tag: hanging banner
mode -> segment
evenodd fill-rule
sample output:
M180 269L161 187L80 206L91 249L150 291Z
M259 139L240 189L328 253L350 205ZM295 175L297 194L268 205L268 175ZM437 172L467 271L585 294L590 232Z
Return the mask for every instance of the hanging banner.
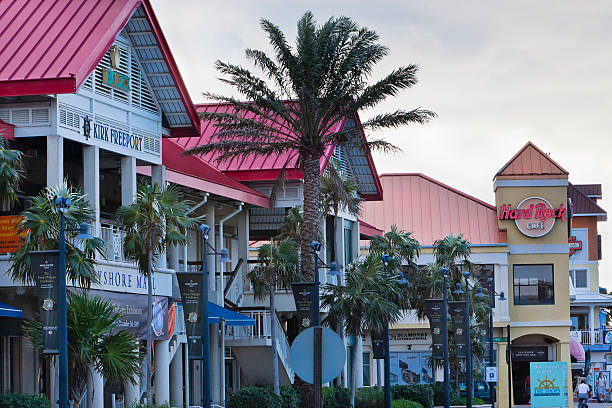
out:
M371 336L373 352L373 359L384 359L385 357L384 336L384 332L377 330L371 330Z
M178 282L181 295L188 347L188 353L189 359L203 359L203 352L202 335L203 329L209 329L203 327L202 312L203 308L201 292L202 292L202 272L186 272L182 273L177 273Z
M486 352L488 357L489 343L489 324L488 322L484 322L478 326L478 335L479 341L482 345Z
M314 318L314 313L315 307L314 303L316 294L315 291L314 283L310 282L297 282L291 284L298 317L300 325L299 326L299 331L301 331L312 326Z
M59 304L59 296L67 296L59 293L58 271L59 263L59 251L37 251L35 252L30 252L30 258L32 271L35 278L37 288L40 318L43 331L43 354L59 354Z
M432 359L439 360L443 360L444 356L443 354L444 346L443 342L442 323L443 315L442 311L443 307L443 299L425 299L425 311L429 320L430 328L432 335Z
M449 307L449 311L452 321L454 340L457 350L457 358L462 359L466 359L467 347L467 330L465 322L465 301L452 301L448 303Z
M568 367L566 362L530 362L530 374L531 407L535 408L554 407L564 408L568 406L569 395L568 392Z

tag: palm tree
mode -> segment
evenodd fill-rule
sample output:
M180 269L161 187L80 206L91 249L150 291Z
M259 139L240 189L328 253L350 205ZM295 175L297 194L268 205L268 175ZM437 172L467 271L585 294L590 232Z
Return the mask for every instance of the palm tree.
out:
M338 324L343 324L345 335L352 336L356 339L363 336L368 331L382 327L386 324L396 322L401 316L401 311L396 302L401 296L401 289L395 276L384 271L383 263L378 256L370 255L361 260L350 264L345 272L345 285L336 285L326 284L324 290L322 308L328 311L323 323L333 328ZM354 405L357 372L358 368L354 363L351 375L351 405ZM357 357L357 347L353 347L353 362Z
M4 138L2 134L0 134L0 203L3 211L9 210L11 206L17 199L17 193L23 173L22 167L23 167L22 153L20 151L10 149L8 140Z
M64 214L66 219L66 225L79 225L85 222L90 222L94 215L94 211L90 204L79 190L64 183L61 187L47 187L36 196L30 198L31 206L21 213L22 218L17 227L17 232L21 237L23 244L17 251L11 254L10 263L8 272L13 280L25 283L33 283L35 278L32 273L30 259L30 251L59 249L60 223L60 217L54 201L54 196L63 196L71 199L71 205ZM84 244L75 240L76 232L66 230L66 271L68 278L82 287L88 288L92 282L97 282L97 275L94 268L96 253L102 255L104 251L105 242L97 237L85 240Z
M399 230L396 225L392 225L391 230L382 236L376 236L371 240L370 245L369 252L379 256L383 254L389 255L391 258L389 265L390 269L396 270L402 274L402 265L406 266L407 270L414 271L417 267L416 260L420 254L421 246L417 239L412 237L412 233Z
M272 348L272 359L274 390L277 395L280 395L278 364L276 324L275 291L278 286L286 286L297 279L298 254L294 241L288 239L284 239L275 246L273 241L271 244L266 244L260 247L258 253L258 265L247 274L252 286L255 298L259 300L264 300L268 295L270 307L270 329Z
M110 382L119 383L130 381L139 373L139 367L141 358L137 348L137 339L132 333L120 329L121 312L109 301L97 296L90 297L86 291L68 292L69 302L67 306L69 375L71 399L75 401L80 401L87 383L91 383L92 373L97 372ZM24 332L36 349L42 352L43 346L42 324L37 320L31 320L24 323ZM89 406L93 406L93 390L89 390Z
M356 119L360 110L373 108L399 92L416 84L416 64L397 68L378 81L369 83L374 68L388 53L389 49L378 42L380 36L374 31L360 26L348 17L331 18L322 24L316 22L311 12L306 12L297 23L296 48L290 46L284 33L270 21L262 18L260 25L267 35L273 51L272 56L261 50L246 49L246 57L263 73L261 77L245 68L231 63L216 61L216 68L224 76L221 80L233 87L240 96L251 102L244 102L234 97L207 93L210 98L227 103L231 109L226 112L204 112L202 117L215 123L217 131L207 144L187 150L188 154L216 153L219 162L256 155L283 155L286 159L279 177L278 187L286 177L285 168L296 158L304 177L303 223L300 234L301 270L306 279L313 280L314 260L309 244L316 238L319 217L320 161L326 149L337 144L364 150L377 149L384 151L396 151L395 145L380 139L365 139L365 132L415 123L424 124L436 115L432 112L421 108L377 114L363 123ZM349 119L343 129L339 126L346 118Z
M280 226L279 233L277 238L281 240L286 239L290 239L296 242L299 240L300 228L301 228L303 216L302 215L301 206L294 206L287 211L284 223Z
M126 235L124 241L124 253L127 259L134 262L138 265L141 274L147 277L148 300L147 315L147 323L146 385L147 404L151 405L152 337L152 270L153 266L168 245L184 244L186 240L186 230L197 222L196 218L187 217L190 208L189 202L179 200L178 190L172 186L163 189L157 182L152 185L140 184L137 190L136 200L133 204L120 207L117 211L117 217L126 230Z

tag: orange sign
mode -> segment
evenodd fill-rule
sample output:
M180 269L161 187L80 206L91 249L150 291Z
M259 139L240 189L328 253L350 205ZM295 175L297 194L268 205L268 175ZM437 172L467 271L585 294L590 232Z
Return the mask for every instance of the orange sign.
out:
M22 217L15 215L11 215L7 216L0 216L0 253L9 253L16 252L23 244L20 237L17 233L16 226L20 221Z

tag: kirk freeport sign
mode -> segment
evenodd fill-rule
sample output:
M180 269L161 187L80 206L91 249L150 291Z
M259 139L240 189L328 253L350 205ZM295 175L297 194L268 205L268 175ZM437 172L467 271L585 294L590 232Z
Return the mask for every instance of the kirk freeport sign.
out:
M558 207L554 207L545 199L541 197L528 197L519 203L515 209L509 204L505 204L500 207L499 216L499 220L514 220L517 228L520 232L529 237L535 238L544 236L550 232L554 226L556 220L560 218L563 222L567 220L567 209L562 202Z

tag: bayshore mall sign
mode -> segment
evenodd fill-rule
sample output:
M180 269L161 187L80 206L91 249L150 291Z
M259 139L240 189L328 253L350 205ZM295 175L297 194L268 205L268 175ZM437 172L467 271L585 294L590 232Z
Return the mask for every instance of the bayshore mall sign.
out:
M567 209L562 202L556 209L546 199L539 197L529 197L522 200L514 210L509 203L502 205L499 211L499 220L514 220L517 227L520 232L529 237L540 237L549 233L553 228L556 219L567 220Z

